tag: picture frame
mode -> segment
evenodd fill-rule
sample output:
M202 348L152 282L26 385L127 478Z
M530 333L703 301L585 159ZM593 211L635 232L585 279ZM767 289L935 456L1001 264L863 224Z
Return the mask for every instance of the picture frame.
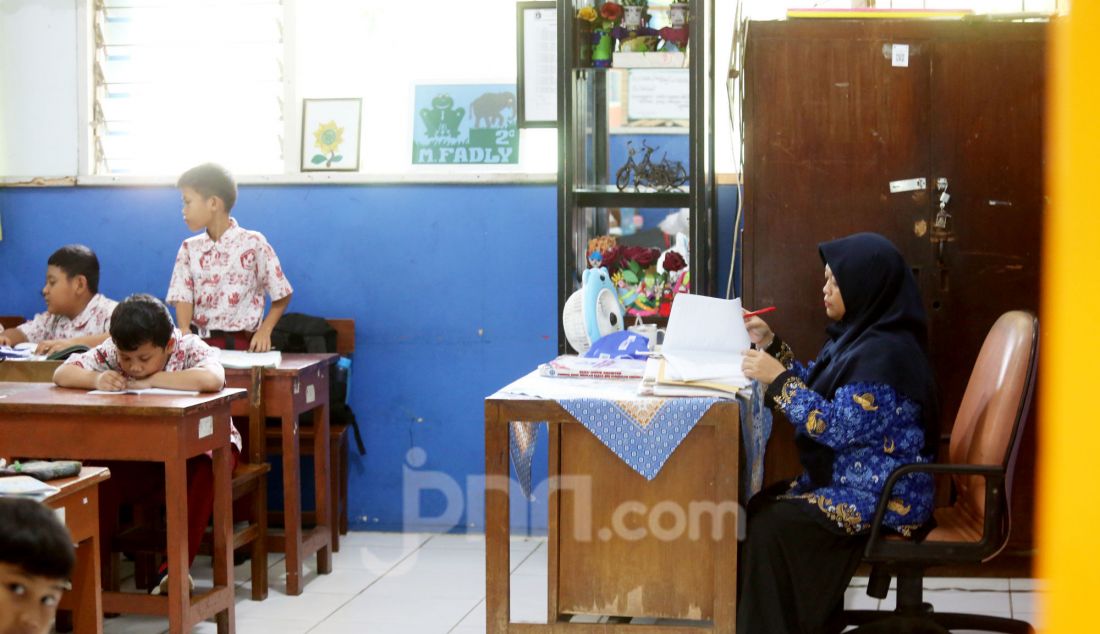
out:
M301 172L322 171L359 171L362 104L361 98L305 98L302 107L302 131L300 168Z
M557 16L556 2L552 0L520 1L516 4L517 15L517 126L521 128L556 127L558 122L557 65Z

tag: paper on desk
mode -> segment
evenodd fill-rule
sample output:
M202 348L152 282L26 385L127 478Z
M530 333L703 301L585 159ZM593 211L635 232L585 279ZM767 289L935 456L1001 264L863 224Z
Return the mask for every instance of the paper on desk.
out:
M228 368L274 367L278 367L281 362L281 352L277 351L261 352L253 352L230 350L221 350L219 360L222 366Z
M53 494L57 493L60 489L29 476L21 475L20 476L0 477L0 496L19 497L27 497L40 501Z
M93 390L88 392L89 395L116 395L123 394L146 395L183 396L197 396L201 393L197 391L179 390L160 388L146 388L142 389L128 389L120 391L115 391Z
M676 296L666 330L662 353L677 374L685 381L734 377L744 378L741 368L742 356L751 344L745 327L740 299L727 300L691 294L681 294Z
M638 398L638 388L639 380L611 380L595 378L565 378L541 376L537 369L500 390L501 392L557 400L577 398L600 398L612 400L633 400Z

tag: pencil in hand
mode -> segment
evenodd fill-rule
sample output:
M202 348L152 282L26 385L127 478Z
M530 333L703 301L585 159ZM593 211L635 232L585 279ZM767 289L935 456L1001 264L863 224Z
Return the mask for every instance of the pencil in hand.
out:
M769 306L764 308L749 312L743 313L743 318L746 319L759 315L769 313L776 310L776 306Z

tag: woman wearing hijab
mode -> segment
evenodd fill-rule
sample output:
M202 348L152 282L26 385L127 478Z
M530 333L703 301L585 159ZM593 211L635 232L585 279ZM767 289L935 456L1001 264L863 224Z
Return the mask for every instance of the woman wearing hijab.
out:
M861 233L818 245L825 271L824 300L826 313L834 322L828 329L829 338L815 361L805 365L794 361L791 349L756 316L745 323L756 348L746 354L743 365L745 375L768 385L765 400L794 426L803 472L796 480L767 488L749 501L747 538L743 550L737 631L754 634L840 631L838 624L845 591L860 560L878 499L889 474L902 465L929 461L935 451L937 410L935 387L927 353L926 319L914 278L897 249L879 234ZM919 532L932 514L933 484L930 474L911 474L900 479L892 491L883 524L905 536Z

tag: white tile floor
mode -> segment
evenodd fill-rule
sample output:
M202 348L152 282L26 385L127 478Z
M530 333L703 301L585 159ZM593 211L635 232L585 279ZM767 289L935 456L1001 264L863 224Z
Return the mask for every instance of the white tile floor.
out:
M267 601L250 601L249 563L237 567L236 631L241 634L341 634L346 633L399 634L482 634L485 630L485 545L483 536L377 533L358 532L344 537L331 574L319 576L309 568L303 596L286 597L282 555L269 555L271 587ZM1036 624L1040 583L1032 579L976 579L928 578L925 597L939 609L1014 616ZM546 547L543 538L514 538L511 545L511 605L513 621L546 622ZM167 621L159 618L124 616L105 620L105 634L160 634L167 631ZM865 595L866 579L856 577L846 595L846 607L861 609L894 609L894 592L881 602ZM193 572L198 586L209 585L212 577L207 558L199 558ZM197 626L196 632L217 632L212 622Z

